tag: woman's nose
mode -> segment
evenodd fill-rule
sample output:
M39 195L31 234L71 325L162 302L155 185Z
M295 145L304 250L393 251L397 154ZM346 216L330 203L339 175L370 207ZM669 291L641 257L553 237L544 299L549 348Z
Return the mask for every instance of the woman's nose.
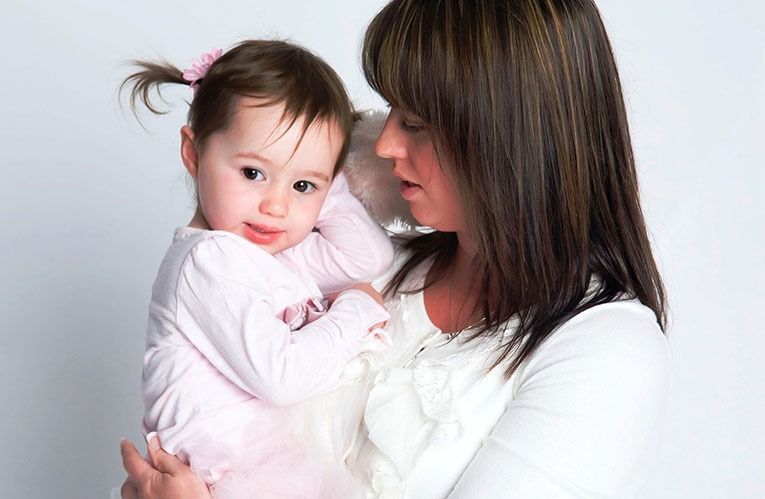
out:
M284 195L276 189L270 189L261 200L259 207L260 212L263 214L279 218L287 216L289 209L289 203L286 196Z
M392 110L389 113L384 126L375 144L375 153L382 158L391 159L400 159L406 157L406 149L401 130L398 126L397 121L396 112Z

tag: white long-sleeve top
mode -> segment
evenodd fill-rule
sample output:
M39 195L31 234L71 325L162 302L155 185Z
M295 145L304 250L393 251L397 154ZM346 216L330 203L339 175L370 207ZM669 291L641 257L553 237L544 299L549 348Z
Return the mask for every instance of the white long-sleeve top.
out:
M668 346L651 310L634 300L618 301L593 307L561 325L509 380L504 378L501 366L487 373L500 339L482 339L467 343L458 336L451 343L428 318L421 293L395 295L386 305L391 315L387 329L395 344L392 349L376 355L360 433L347 461L371 498L458 499L605 498L636 497L652 470L659 452L669 379ZM421 284L428 266L410 273L409 283ZM515 325L510 321L507 333L512 333Z
M369 281L389 269L393 250L385 233L369 217L359 202L351 195L341 173L334 182L317 223L318 230L298 245L275 256L232 233L187 228L178 229L157 274L150 304L143 374L144 431L157 431L164 448L188 461L191 448L244 441L247 426L264 404L285 405L303 400L334 386L348 361L358 354L372 326L389 318L387 312L364 292L352 290L341 293L326 312L321 303L322 293L340 290L358 281Z

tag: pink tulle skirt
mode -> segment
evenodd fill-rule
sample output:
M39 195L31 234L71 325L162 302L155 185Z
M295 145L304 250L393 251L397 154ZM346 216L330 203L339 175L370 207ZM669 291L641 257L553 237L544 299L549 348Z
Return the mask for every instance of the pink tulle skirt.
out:
M257 417L243 428L241 434L247 436L234 444L202 439L189 447L189 465L209 485L214 497L218 499L355 499L361 497L361 490L346 469L344 464L327 445L322 444L311 429L311 413L305 409L268 407L264 404Z

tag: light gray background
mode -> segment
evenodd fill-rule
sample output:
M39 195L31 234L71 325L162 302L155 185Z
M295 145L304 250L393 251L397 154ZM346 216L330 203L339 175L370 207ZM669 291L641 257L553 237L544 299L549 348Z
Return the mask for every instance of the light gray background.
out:
M174 108L168 116L145 119L148 132L119 110L114 88L126 73L119 63L129 58L163 56L183 67L204 51L252 36L285 36L313 48L339 71L359 107L379 107L382 103L367 90L357 63L362 30L384 1L233 1L217 8L210 1L4 1L0 7L0 220L2 231L0 250L0 480L3 498L103 498L122 478L117 446L121 435L138 441L141 412L139 381L147 300L155 272L174 228L190 219L192 204L178 156L178 130L184 120L187 89L166 93ZM650 498L764 498L765 401L763 299L764 166L765 10L759 1L603 0L599 1L621 66L642 182L643 203L671 300L674 379L663 454L644 495Z

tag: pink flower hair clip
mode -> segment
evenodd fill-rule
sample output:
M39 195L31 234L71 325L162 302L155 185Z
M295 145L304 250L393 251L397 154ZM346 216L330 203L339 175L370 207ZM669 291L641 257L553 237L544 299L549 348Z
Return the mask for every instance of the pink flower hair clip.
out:
M184 69L182 76L184 80L190 82L190 86L196 95L199 86L199 82L203 79L211 66L223 53L223 49L217 48L204 54L197 59L193 60L191 68Z

